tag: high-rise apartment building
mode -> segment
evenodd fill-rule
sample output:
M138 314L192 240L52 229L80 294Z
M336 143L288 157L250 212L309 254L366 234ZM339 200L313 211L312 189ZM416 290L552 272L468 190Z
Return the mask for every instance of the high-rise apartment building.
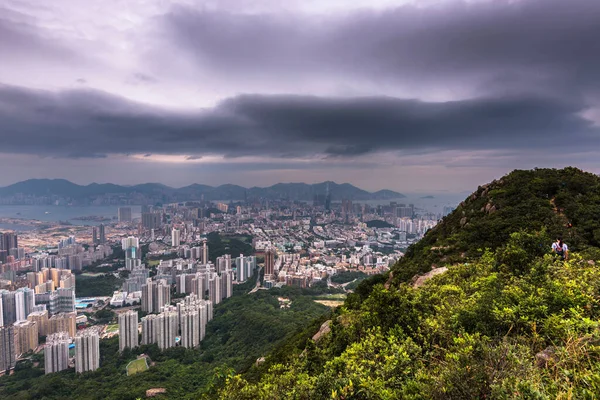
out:
M0 373L7 371L14 368L16 363L15 339L14 330L14 326L5 326L0 328Z
M203 241L202 254L202 259L201 263L204 264L208 264L209 262L209 255L207 241L205 240Z
M100 224L98 227L99 233L99 244L105 244L106 242L106 237L105 226L104 224Z
M222 272L220 276L221 280L221 288L220 292L221 296L221 300L227 298L231 297L233 293L233 271L230 269Z
M4 233L0 233L0 250L5 250L8 255L9 250L14 248L18 248L18 237L17 233L13 232L6 232Z
M227 254L224 255L216 259L216 270L218 273L222 273L224 271L233 269L232 268L232 264L231 255Z
M174 228L173 227L171 236L172 240L172 246L175 247L179 247L180 245L180 233L179 229Z
M6 326L13 324L17 320L16 305L16 292L3 289L0 292L0 301L2 302L3 320L3 325Z
M215 305L220 303L222 298L221 291L222 288L221 283L221 277L215 273L208 279L209 300Z
M97 226L93 226L95 227L92 227L92 241L93 245L98 245L99 243L99 230Z
M125 348L134 348L138 346L139 335L138 330L138 315L137 311L130 310L124 313L119 314L118 320L119 326L119 348L122 352Z
M121 222L131 222L132 220L132 211L131 207L119 207L118 210L118 221Z
M176 338L178 331L178 313L175 311L166 311L156 315L149 315L143 318L142 319L142 344L146 344L157 343L160 349L164 349L174 347L176 343L175 337Z
M201 338L200 319L200 313L196 310L190 310L182 312L180 317L181 333L181 346L188 348L193 348L199 346Z
M147 212L142 212L142 224L143 228L147 230L156 229L160 228L161 224L161 214L159 213Z
M71 340L67 332L60 332L48 336L46 340L46 344L44 348L44 360L45 374L55 373L64 370L68 368L69 358L69 347Z
M21 321L26 320L28 315L32 312L35 305L35 291L29 288L20 288L16 290L15 299L15 304L16 320Z
M37 347L39 343L38 338L38 327L36 322L26 320L24 321L19 321L15 322L14 326L15 340L15 354L20 355L28 352L33 350Z
M206 277L204 273L202 273L198 272L192 280L192 290L191 292L199 298L204 299L206 291L207 289L208 291L208 285Z
M245 258L243 254L240 254L240 257L237 257L235 262L236 268L236 281L239 282L245 282L248 278L247 269L245 265Z
M46 336L48 333L49 321L48 312L46 309L41 311L34 311L28 315L27 320L31 321L36 323L38 327L38 332L40 336Z
M275 266L275 252L273 248L268 248L265 252L265 274L264 272L265 277L270 276L268 277L273 277L275 272L274 270Z
M99 336L96 330L89 329L82 332L75 337L75 367L77 373L82 373L88 371L93 371L99 368L100 355L99 348Z
M155 313L159 312L161 307L170 304L171 299L170 296L170 286L165 280L152 281L149 277L146 282L142 287L142 312Z
M62 313L52 316L48 321L48 327L47 334L49 335L54 333L63 332L67 332L70 337L74 337L76 333L76 312L69 313Z

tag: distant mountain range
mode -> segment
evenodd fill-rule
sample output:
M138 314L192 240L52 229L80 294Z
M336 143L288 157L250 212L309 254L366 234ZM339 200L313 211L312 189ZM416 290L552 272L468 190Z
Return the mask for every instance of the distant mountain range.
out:
M375 192L366 191L347 183L339 184L330 181L315 184L297 183L279 183L265 188L257 187L246 188L237 185L227 184L214 187L200 184L194 184L179 188L174 188L158 183L148 183L130 186L125 186L113 184L99 184L79 185L63 179L31 179L0 188L0 197L11 197L20 195L40 197L48 197L52 196L77 199L98 197L106 194L121 195L127 196L136 194L151 197L161 197L175 201L197 200L203 196L207 200L238 200L254 198L304 200L313 200L315 195L325 195L328 189L332 200L348 199L353 200L382 200L404 198L403 194L389 190L382 190Z

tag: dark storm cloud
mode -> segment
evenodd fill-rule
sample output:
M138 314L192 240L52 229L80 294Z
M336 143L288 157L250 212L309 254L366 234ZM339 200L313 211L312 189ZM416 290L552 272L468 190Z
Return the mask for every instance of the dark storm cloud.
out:
M184 111L169 111L132 102L100 92L88 90L75 90L56 93L0 85L0 128L3 152L9 152L71 157L101 157L107 154L192 154L196 157L209 154L223 154L230 157L250 155L277 157L336 157L353 156L380 151L399 151L406 154L437 150L536 149L576 150L598 145L598 130L579 115L587 107L581 102L556 98L532 96L486 98L438 103L382 97L340 99L305 96L278 96L248 95L231 98L210 109Z
M510 91L567 92L596 92L600 85L600 0L495 0L472 4L452 1L429 7L403 6L383 11L356 11L348 14L319 17L293 14L238 14L219 11L198 11L181 6L164 17L163 31L173 47L181 49L182 54L191 54L199 67L230 74L233 79L259 77L281 82L291 75L305 78L347 75L356 78L359 85L363 80L412 88L426 88L432 91L463 86L479 94Z

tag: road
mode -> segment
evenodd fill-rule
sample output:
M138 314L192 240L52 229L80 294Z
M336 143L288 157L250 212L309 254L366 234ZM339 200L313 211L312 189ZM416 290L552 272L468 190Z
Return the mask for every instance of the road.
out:
M263 267L259 267L257 274L256 284L255 287L247 294L251 294L254 293L260 289L260 274Z

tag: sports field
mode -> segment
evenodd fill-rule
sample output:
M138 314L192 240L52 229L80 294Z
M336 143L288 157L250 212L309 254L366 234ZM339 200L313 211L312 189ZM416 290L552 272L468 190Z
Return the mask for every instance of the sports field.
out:
M126 367L128 376L136 374L136 373L145 371L149 368L147 364L146 358L142 358L130 362Z

